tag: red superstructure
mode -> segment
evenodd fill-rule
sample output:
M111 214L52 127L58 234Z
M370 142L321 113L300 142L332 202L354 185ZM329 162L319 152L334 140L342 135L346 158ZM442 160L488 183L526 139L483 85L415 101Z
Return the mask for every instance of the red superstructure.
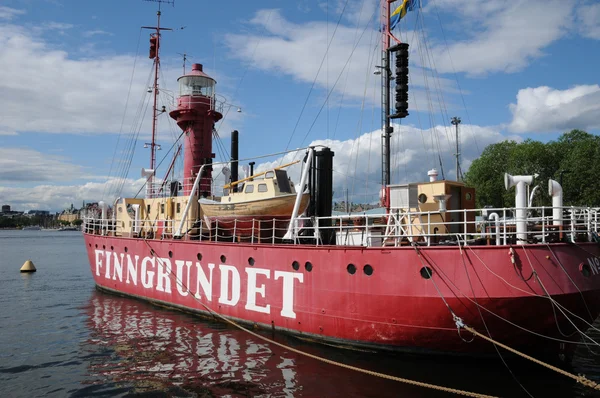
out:
M598 209L563 206L561 186L551 179L548 186L554 205L550 208L534 208L527 205L526 190L534 176L505 176L506 189L516 187L516 208L475 209L475 190L459 182L437 181L437 171L430 171L430 182L396 185L389 184L389 159L383 162L385 214L373 215L331 215L333 153L327 148L308 148L294 208L282 227L280 217L270 223L263 213L258 224L245 213L245 232L233 216L208 221L198 201L207 196L225 209L234 202L228 194L215 195L211 173L213 127L222 116L215 104L214 80L204 73L200 64L194 64L190 73L178 78L180 90L176 108L169 113L184 132L184 189L181 195L173 191L145 198L119 198L112 209L101 203L101 213L90 213L84 220L84 235L92 273L99 288L189 311L208 313L213 311L241 322L326 341L380 349L481 354L494 351L494 346L456 329L461 321L505 344L530 351L556 354L561 350L568 351L600 313L600 217ZM408 45L398 45L388 49L390 34L386 29L384 65L384 106L389 108L390 55L395 56L398 73L407 73ZM395 115L385 111L384 144L389 146L390 118L407 116L407 87L396 88ZM306 185L311 199L304 215L300 206ZM389 20L389 1L383 1L382 14ZM252 183L260 190L260 180Z

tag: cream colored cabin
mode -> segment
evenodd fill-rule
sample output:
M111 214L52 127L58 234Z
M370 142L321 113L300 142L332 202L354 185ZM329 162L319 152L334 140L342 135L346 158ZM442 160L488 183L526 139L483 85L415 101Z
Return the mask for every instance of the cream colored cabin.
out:
M124 198L119 200L116 205L116 236L138 236L152 238L171 237L181 222L184 210L190 198L189 196L178 196L174 197L167 197L143 199L133 198ZM198 206L190 206L189 213L185 220L196 220L198 213ZM182 231L192 228L193 221L187 221Z
M461 182L441 180L437 181L409 184L390 185L389 189L391 213L396 215L400 224L407 229L410 235L445 235L465 232L465 217L467 222L466 227L468 233L475 233L475 213L471 211L464 212L459 210L470 210L475 209L475 190ZM444 205L440 206L440 201L444 201Z
M221 203L237 203L258 200L262 200L284 195L295 194L296 192L293 182L289 178L285 170L272 170L266 172L261 179L255 178L249 179L242 183L238 184L238 192L230 192L221 198Z
M151 238L172 237L181 223L186 206L190 200L190 196L176 196L172 197L148 198L120 198L115 207L115 236L137 236ZM228 192L224 197L214 197L209 200L215 203L231 205L256 203L262 207L261 201L269 199L275 199L270 202L274 208L270 211L290 213L288 201L293 205L293 201L296 191L293 183L289 178L285 170L272 170L267 172L260 178L248 178L238 185L240 192ZM203 215L201 207L197 205L197 197L193 195L191 204L182 232L197 233L193 229L198 227L194 225L194 220L202 219ZM277 203L277 197L287 197L287 202ZM226 213L230 213L232 209L223 209Z

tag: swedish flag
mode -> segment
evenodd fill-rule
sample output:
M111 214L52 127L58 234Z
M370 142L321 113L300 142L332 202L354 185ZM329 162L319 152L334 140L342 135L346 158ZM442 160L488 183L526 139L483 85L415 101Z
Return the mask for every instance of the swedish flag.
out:
M419 0L402 0L402 4L396 8L393 12L390 17L390 30L393 30L395 27L406 14L408 11L412 11L419 6Z

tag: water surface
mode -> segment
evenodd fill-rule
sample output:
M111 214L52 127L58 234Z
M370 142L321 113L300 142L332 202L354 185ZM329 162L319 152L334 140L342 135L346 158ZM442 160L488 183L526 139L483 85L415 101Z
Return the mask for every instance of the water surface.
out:
M189 397L249 396L278 397L290 396L307 397L443 397L447 394L371 376L326 364L267 343L244 332L218 322L156 307L140 301L95 291L81 232L53 231L0 231L0 396L15 397L166 396ZM527 396L519 382L534 396L587 397L600 395L565 378L515 358L506 358L514 378L498 358L484 360L380 354L347 350L303 341L277 334L275 339L297 349L362 368L406 378L477 392L509 397ZM600 357L582 347L574 359L574 370L600 382ZM19 269L27 259L31 259L39 270L35 274L20 274ZM595 339L600 341L600 334L593 333Z

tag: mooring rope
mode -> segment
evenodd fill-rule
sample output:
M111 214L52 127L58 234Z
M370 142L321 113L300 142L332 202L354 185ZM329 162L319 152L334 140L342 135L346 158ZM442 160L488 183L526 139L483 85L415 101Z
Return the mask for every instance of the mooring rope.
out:
M547 368L565 376L574 379L579 383L588 387L598 390L600 390L600 384L588 379L585 375L580 374L576 375L537 359L497 341L479 332L473 328L465 324L462 319L455 314L449 307L443 295L441 298L450 310L458 330L465 329L474 335L494 344L524 358ZM421 257L420 253L417 247L413 245L419 256L420 259ZM437 291L437 286L433 280L435 287ZM439 289L437 294L440 294Z
M264 341L295 353L301 355L335 366L373 376L389 380L416 386L464 396L479 398L495 398L495 396L477 393L464 390L456 389L438 385L390 375L346 364L332 360L297 349L284 344L257 333L218 313L192 295L194 299L212 315L241 330L255 337ZM171 274L179 284L189 290L190 289L171 270ZM144 243L155 252L146 239L143 239ZM158 262L162 265L165 264L157 257Z
M571 373L530 356L510 347L495 340L479 332L473 328L463 323L462 319L456 316L455 321L458 328L462 328L485 340L505 349L513 353L540 365L572 379L588 387L598 390L600 390L600 384L586 378L586 376L581 374L577 375Z

